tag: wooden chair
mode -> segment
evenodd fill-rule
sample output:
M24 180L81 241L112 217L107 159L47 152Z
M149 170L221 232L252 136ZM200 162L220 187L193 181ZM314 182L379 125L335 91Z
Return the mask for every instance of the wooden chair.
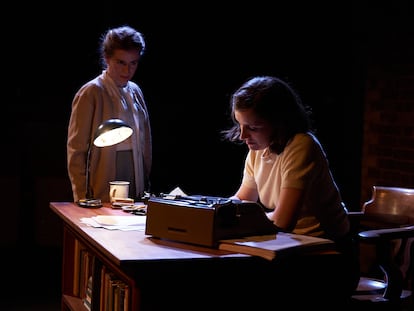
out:
M406 310L405 306L414 309L413 301L414 231L414 189L397 187L373 186L371 199L363 204L362 212L350 212L351 222L356 233L359 246L361 269L361 275L358 286L351 298L351 306L364 306L365 310L386 310Z

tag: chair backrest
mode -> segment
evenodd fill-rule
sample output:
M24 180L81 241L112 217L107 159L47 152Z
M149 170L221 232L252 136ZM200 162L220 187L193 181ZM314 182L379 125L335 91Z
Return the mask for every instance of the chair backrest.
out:
M364 203L362 207L363 216L360 222L360 230L381 229L407 227L414 224L414 189L410 188L378 186L373 186L371 199ZM414 238L403 238L394 240L393 247L394 259L403 275L405 287L412 290L413 286L413 263L411 259L414 248ZM370 252L376 253L375 249L369 250L370 245L365 245L365 248L360 248L361 254L361 271L364 272L371 270L370 263L376 255L369 255Z
M363 204L362 210L366 216L376 222L375 228L381 226L385 228L389 227L402 226L412 224L414 224L414 189L410 188L378 186L373 186L372 196L371 199Z

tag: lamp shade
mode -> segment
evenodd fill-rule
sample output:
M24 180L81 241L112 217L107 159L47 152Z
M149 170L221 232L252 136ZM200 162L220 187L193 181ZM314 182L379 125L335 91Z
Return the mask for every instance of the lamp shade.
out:
M132 128L123 121L119 119L109 119L102 123L97 129L94 138L93 144L98 147L102 147L111 146L117 144L125 140L131 136L133 132Z
M93 194L93 190L90 184L90 165L92 149L93 146L102 147L111 146L119 143L125 140L131 136L134 130L123 121L119 119L110 119L103 122L97 129L93 138L93 145L91 142L88 146L86 166L86 198L78 200L78 205L82 207L92 208L101 207L103 202L99 199L94 198Z

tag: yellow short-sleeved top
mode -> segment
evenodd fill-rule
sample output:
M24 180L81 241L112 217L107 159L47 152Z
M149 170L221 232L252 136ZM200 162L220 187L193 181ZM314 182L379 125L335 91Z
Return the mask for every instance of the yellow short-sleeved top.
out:
M250 149L246 158L242 185L252 188L257 188L259 195L260 202L269 209L274 209L277 204L281 189L287 187L305 190L305 198L296 227L293 232L299 234L304 234L334 238L341 237L349 231L349 222L346 211L341 198L339 190L332 176L326 155L321 145L315 136L310 133L302 133L294 136L281 154L270 153L268 149L254 151Z

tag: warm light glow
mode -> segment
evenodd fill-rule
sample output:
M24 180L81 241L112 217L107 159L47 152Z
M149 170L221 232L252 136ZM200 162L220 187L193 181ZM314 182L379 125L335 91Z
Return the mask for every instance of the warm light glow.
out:
M125 140L131 136L133 132L133 129L120 119L109 119L102 123L97 129L94 136L93 144L88 144L87 160L86 165L86 198L78 200L78 205L82 207L91 208L101 207L103 202L99 199L94 198L93 194L93 190L90 184L90 165L91 157L93 146L102 147L111 146L119 143Z
M116 128L103 133L97 137L96 137L94 141L94 145L98 147L102 147L111 146L119 143L125 140L132 135L133 131L130 127L119 127L121 128Z

